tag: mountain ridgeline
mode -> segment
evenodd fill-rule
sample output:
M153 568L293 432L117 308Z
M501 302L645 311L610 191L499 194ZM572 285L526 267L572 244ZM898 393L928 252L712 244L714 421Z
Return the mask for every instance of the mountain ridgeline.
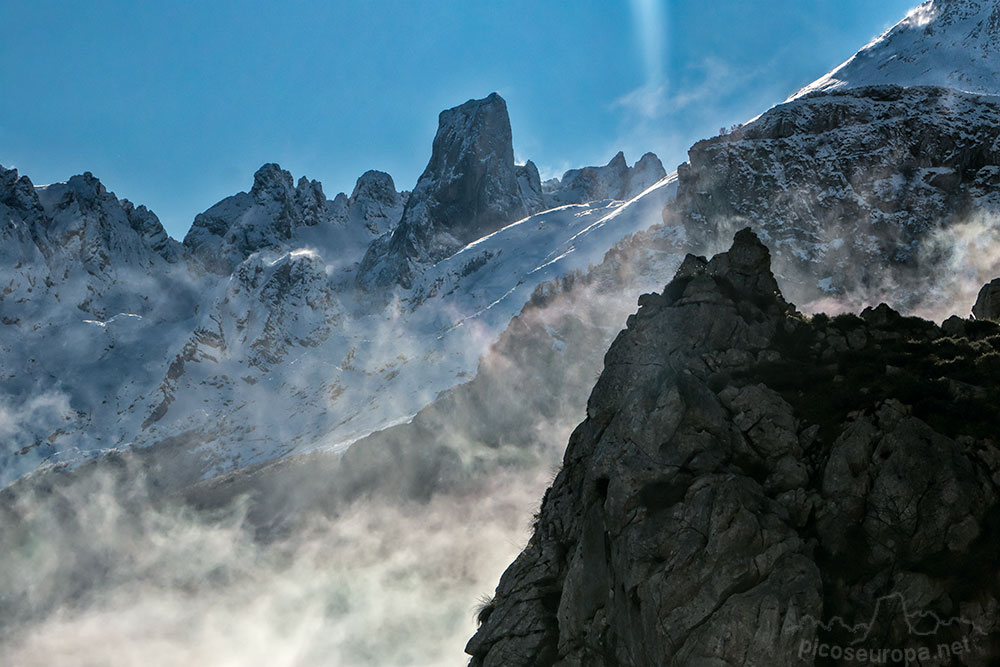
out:
M347 664L454 664L472 630L468 609L523 545L528 517L544 492L527 547L506 570L467 647L473 665L855 664L883 650L881 664L995 664L1000 654L996 568L1000 523L996 404L1000 401L1000 64L996 0L929 0L839 68L743 126L695 144L674 175L649 153L630 166L623 155L543 181L534 163L516 164L506 102L495 94L442 111L427 167L409 192L379 170L363 173L352 191L328 199L320 183L265 163L249 187L199 214L182 244L169 238L152 211L117 197L89 173L46 187L0 167L0 545L0 653L35 647L44 664L62 664L52 646L108 644L138 620L143 644L161 639L180 663L268 648L275 659ZM319 630L292 647L281 642L291 625ZM136 610L172 610L162 625Z
M996 234L993 219L1000 207L1000 106L995 99L934 87L880 86L841 90L803 97L770 110L756 120L725 135L696 143L678 172L678 197L663 211L666 225L684 227L695 247L704 250L719 248L723 235L749 223L775 247L775 272L787 280L788 293L802 304L833 295L860 303L887 300L913 311L938 301L970 302L981 285L1000 270L995 258L970 249L967 236L981 235L984 241ZM956 271L971 277L964 285L948 283ZM963 289L961 295L942 292Z
M608 166L572 171L543 185L534 164L514 164L511 128L505 101L495 93L442 112L427 168L412 191L399 191L390 174L371 170L359 177L352 192L328 199L321 184L268 163L257 169L250 190L227 197L196 217L182 244L170 239L152 211L118 198L90 173L38 188L14 170L0 168L0 250L6 268L0 302L0 348L11 362L0 390L0 407L21 415L0 448L0 485L45 463L73 465L110 447L158 445L183 440L197 449L206 469L218 472L322 443L341 447L389 423L408 418L467 374L539 283L599 261L608 247L628 234L651 225L673 190L659 161L649 153L631 168L619 153ZM539 218L462 253L467 245L530 216ZM393 310L379 307L397 298L407 304L406 325L393 324ZM491 332L485 338L460 324L471 318ZM397 325L413 334L399 347ZM594 223L623 208L612 225ZM630 205L631 198L649 190L642 203ZM278 413L298 416L290 426ZM568 203L572 210L548 211ZM317 363L301 363L304 354Z
M467 646L474 666L531 665L851 664L852 659L821 661L812 646L876 650L886 647L934 652L923 664L953 664L937 647L964 644L961 665L992 665L1000 653L1000 590L993 584L1000 525L1000 422L995 407L1000 399L1000 325L990 320L950 318L941 325L898 314L884 304L855 315L805 317L785 301L770 270L770 254L751 231L742 230L729 250L710 259L689 255L662 293L646 294L605 357L605 367L587 403L587 417L572 434L561 469L544 498L529 544L500 580L496 595L480 613L481 628ZM922 621L900 614L873 617L877 600L902 599ZM862 638L856 624L871 619ZM931 617L950 622L927 626Z
M603 199L628 199L665 177L666 173L655 155L647 154L632 169L619 152L606 167L567 171L563 178L541 183L537 168L529 161L523 166L515 165L509 119L505 101L495 93L482 100L472 100L441 113L430 162L419 179L396 228L368 249L359 269L357 284L370 290L397 284L409 289L413 283L413 274L507 224L556 205L577 204ZM632 170L638 173L634 183L630 178Z

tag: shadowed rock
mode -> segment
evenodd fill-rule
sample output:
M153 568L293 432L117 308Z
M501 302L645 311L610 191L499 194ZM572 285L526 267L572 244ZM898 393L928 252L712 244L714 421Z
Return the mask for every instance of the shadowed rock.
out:
M972 309L972 313L977 319L984 320L1000 320L1000 277L983 286L980 291L976 302Z
M804 318L783 300L770 269L770 254L752 232L738 232L731 249L708 260L690 254L663 293L645 295L605 358L605 367L588 402L587 417L570 438L562 469L545 496L530 543L501 579L489 612L467 647L474 665L776 665L850 664L850 660L823 662L810 652L813 645L904 648L969 640L979 652L962 656L962 664L987 665L997 657L999 589L993 587L1000 474L997 362L997 324L966 322L964 339L951 338L931 322L901 316L884 305L855 316ZM886 612L890 595L909 604L909 614ZM959 619L918 632L915 619Z

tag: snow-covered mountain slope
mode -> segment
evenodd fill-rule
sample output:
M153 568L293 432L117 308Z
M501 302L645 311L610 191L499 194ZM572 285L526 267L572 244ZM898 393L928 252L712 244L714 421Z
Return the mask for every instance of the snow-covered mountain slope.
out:
M776 272L785 282L785 292L805 306L827 297L874 305L883 300L937 319L948 315L947 306L965 308L975 300L975 291L1000 268L995 244L1000 240L1000 105L994 97L977 96L941 88L880 86L835 91L801 98L779 106L732 133L695 144L689 151L689 162L680 166L678 198L664 211L667 224L682 226L703 252L712 252L730 231L750 224L773 248Z
M118 200L89 174L59 184L37 187L11 170L0 171L3 271L0 383L0 485L46 463L73 463L108 450L151 445L186 451L203 474L316 448L337 448L389 424L408 419L440 393L471 375L477 362L541 283L597 263L618 240L659 222L659 211L676 191L675 176L665 177L627 200L609 199L569 205L487 225L488 235L470 232L469 240L413 273L409 284L359 291L355 285L360 260L393 236L407 206L441 200L425 186L414 194L397 192L390 175L372 171L361 176L352 194L326 199L321 185L268 163L255 174L252 189L223 200L198 217L182 245L168 238L151 211ZM514 165L510 155L509 178L487 179L498 201L517 201L520 214L548 206L534 164ZM469 124L446 112L442 121L452 147L488 145L509 149L509 133L475 133L476 141L460 136ZM481 132L506 122L506 108L497 95L482 103L504 113L479 123ZM433 157L426 173L440 172Z
M0 483L9 481L51 455L68 456L80 447L99 449L107 445L106 433L89 429L94 420L127 388L157 381L155 362L166 346L185 336L197 307L199 283L188 274L179 244L168 237L153 213L117 198L89 173L52 185L36 187L14 170L0 169L0 256L3 260L0 296L0 471ZM156 338L142 335L148 329L160 332ZM87 436L62 437L87 432Z
M326 279L326 256L317 250L296 250L277 256L257 253L241 265L167 369L153 399L120 417L131 422L120 434L135 433L135 444L150 444L178 437L187 438L219 470L317 448L337 449L377 429L408 419L442 391L472 376L479 360L540 283L599 262L615 241L658 222L660 209L675 193L675 179L671 175L628 202L610 201L563 207L525 218L470 244L423 272L410 290L399 291L387 310L369 308L367 293L341 289Z
M928 0L909 12L905 18L835 69L802 89L788 99L794 99L814 92L888 84L902 86L936 86L985 95L1000 95L1000 57L997 46L1000 41L1000 5L994 0Z

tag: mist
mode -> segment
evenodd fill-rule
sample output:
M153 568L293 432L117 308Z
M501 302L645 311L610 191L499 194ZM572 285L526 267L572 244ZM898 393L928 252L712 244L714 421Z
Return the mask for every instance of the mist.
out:
M476 606L493 592L503 571L524 547L543 494L554 476L570 433L582 416L605 349L633 307L633 298L601 288L578 273L544 285L482 360L474 380L446 392L409 422L366 437L343 453L315 452L199 481L190 477L191 452L154 447L110 454L76 466L47 466L0 491L0 539L5 555L0 567L0 654L16 665L382 665L459 665L467 661L462 648L475 631Z
M498 472L468 488L437 495L424 503L397 503L368 499L350 503L331 516L314 513L281 538L261 541L246 514L251 501L244 495L218 511L197 512L180 502L153 499L141 478L101 471L65 485L25 494L8 507L3 526L4 559L0 563L2 626L0 650L9 665L315 665L461 665L464 645L473 632L476 598L490 592L503 569L525 544L532 514L550 477L541 471Z

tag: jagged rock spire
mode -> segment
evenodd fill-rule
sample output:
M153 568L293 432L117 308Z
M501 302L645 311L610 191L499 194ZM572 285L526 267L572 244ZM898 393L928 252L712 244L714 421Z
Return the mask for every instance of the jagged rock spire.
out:
M510 123L505 101L495 92L483 99L471 100L441 113L430 160L408 200L402 219L391 238L372 246L362 263L359 282L362 286L410 285L415 267L438 261L464 245L528 214L530 208L521 193L514 158Z

